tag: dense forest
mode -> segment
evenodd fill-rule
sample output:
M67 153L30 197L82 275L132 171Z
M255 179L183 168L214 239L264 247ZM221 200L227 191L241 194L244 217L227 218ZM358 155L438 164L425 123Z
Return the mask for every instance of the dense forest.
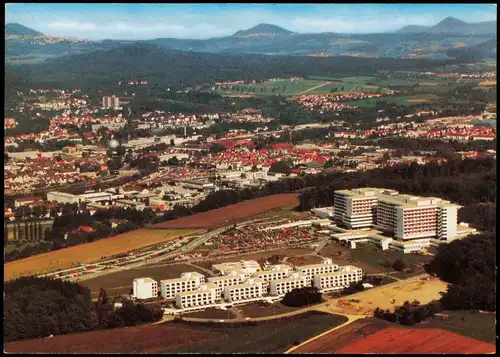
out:
M415 59L409 60L386 58L329 57L325 58L302 56L272 56L245 54L221 54L186 52L164 49L148 44L136 44L109 50L76 55L48 60L40 64L15 66L9 65L5 66L6 87L12 90L19 90L43 84L44 87L69 88L115 87L118 81L133 78L142 78L155 85L163 87L183 88L203 83L213 83L217 81L236 80L256 80L272 78L297 76L304 77L311 75L322 76L331 76L374 75L380 70L415 70L420 71L444 66L449 62L425 59Z
M47 337L54 335L73 333L109 328L132 326L144 323L159 321L164 314L158 306L147 306L127 301L119 308L115 310L112 302L108 299L105 291L101 290L97 303L92 301L89 289L76 283L46 278L24 277L4 283L4 337L6 341Z

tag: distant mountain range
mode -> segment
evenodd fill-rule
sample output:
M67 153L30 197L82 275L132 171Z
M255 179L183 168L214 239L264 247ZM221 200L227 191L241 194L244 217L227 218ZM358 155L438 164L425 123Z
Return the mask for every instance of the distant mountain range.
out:
M354 34L320 33L307 34L292 32L272 24L261 24L246 30L238 31L230 36L201 40L189 39L161 38L139 41L112 40L94 41L78 40L44 35L39 32L18 24L6 24L5 29L5 54L7 63L35 63L50 58L97 51L105 51L131 44L151 44L158 47L172 50L229 54L243 54L326 56L346 56L372 58L384 57L401 58L417 58L440 59L465 58L469 60L482 60L488 58L496 58L496 21L485 22L473 24L449 17L432 27L416 26L407 26L393 33L375 34Z
M469 23L452 17L448 17L443 20L434 26L430 27L414 25L406 26L396 32L401 33L441 33L462 34L475 35L496 34L496 21L491 21L476 23Z

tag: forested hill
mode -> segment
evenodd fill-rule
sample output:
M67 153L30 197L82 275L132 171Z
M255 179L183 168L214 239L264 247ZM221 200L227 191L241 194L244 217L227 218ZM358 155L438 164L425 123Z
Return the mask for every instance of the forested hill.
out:
M6 66L6 84L14 89L31 85L47 87L91 88L89 87L116 85L118 81L133 78L147 79L150 83L163 86L182 87L203 83L212 83L216 81L233 80L266 79L275 77L308 76L312 75L327 76L373 75L382 70L413 70L420 71L433 69L451 63L446 61L423 59L407 60L391 58L374 59L370 58L330 57L322 58L302 56L277 56L201 53L168 50L147 44L136 44L105 51L101 51L48 60L38 64L14 66Z

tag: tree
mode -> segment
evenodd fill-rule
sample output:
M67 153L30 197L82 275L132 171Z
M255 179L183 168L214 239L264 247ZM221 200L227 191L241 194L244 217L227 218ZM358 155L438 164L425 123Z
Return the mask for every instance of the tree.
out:
M403 271L405 268L405 264L402 259L398 259L394 261L392 265L392 268L397 271Z
M170 144L173 148L175 146L175 142L173 138L171 139L170 140Z
M10 158L8 154L9 153L4 153L4 162L8 162Z
M298 307L318 303L322 301L322 295L316 287L305 287L301 288L298 288L286 293L282 301L282 305Z

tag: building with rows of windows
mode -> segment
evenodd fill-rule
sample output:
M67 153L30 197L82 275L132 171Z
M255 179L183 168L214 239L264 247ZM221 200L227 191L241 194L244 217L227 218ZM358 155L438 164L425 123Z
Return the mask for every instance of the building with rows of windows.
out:
M249 279L244 283L225 287L224 292L224 299L228 302L242 302L257 299L263 297L265 284L262 280L256 279Z
M340 291L354 282L362 281L362 269L354 266L349 265L347 266L340 267L337 271L333 272L314 275L313 285L317 288L322 292Z
M317 264L313 264L295 267L295 272L296 272L306 277L308 285L310 285L314 276L318 274L330 273L338 270L338 265L332 263L332 260L328 258L325 258L322 263Z
M195 290L200 287L201 284L205 282L205 276L197 272L185 272L187 273L182 273L180 278L172 279L160 280L160 292L161 296L165 299L174 299L177 293Z
M302 288L306 286L310 286L310 283L308 283L308 278L305 276L294 272L291 276L284 279L276 280L271 280L270 285L270 294L276 296L283 296L287 293L295 289Z
M401 194L394 190L373 188L361 188L349 190L339 190L334 192L334 216L350 229L365 228L372 226L393 235L395 239L403 241L426 238L434 238L447 241L457 237L457 212L460 206L435 197L423 197Z
M221 299L225 288L229 286L241 284L245 282L248 278L247 274L236 271L232 271L229 275L218 276L214 277L208 277L207 282L213 284L216 288L216 299L219 300Z
M197 307L209 305L214 305L216 302L216 287L212 284L202 284L197 290L187 291L176 294L175 299L175 303L177 307L182 309L184 308Z
M270 287L270 280L278 280L286 278L291 275L293 271L291 267L287 265L283 264L275 265L270 267L266 270L257 272L251 275L252 278L256 278L262 280L264 283L266 293Z
M149 277L144 278L138 278L133 280L133 297L140 299L148 299L158 297L157 282Z

